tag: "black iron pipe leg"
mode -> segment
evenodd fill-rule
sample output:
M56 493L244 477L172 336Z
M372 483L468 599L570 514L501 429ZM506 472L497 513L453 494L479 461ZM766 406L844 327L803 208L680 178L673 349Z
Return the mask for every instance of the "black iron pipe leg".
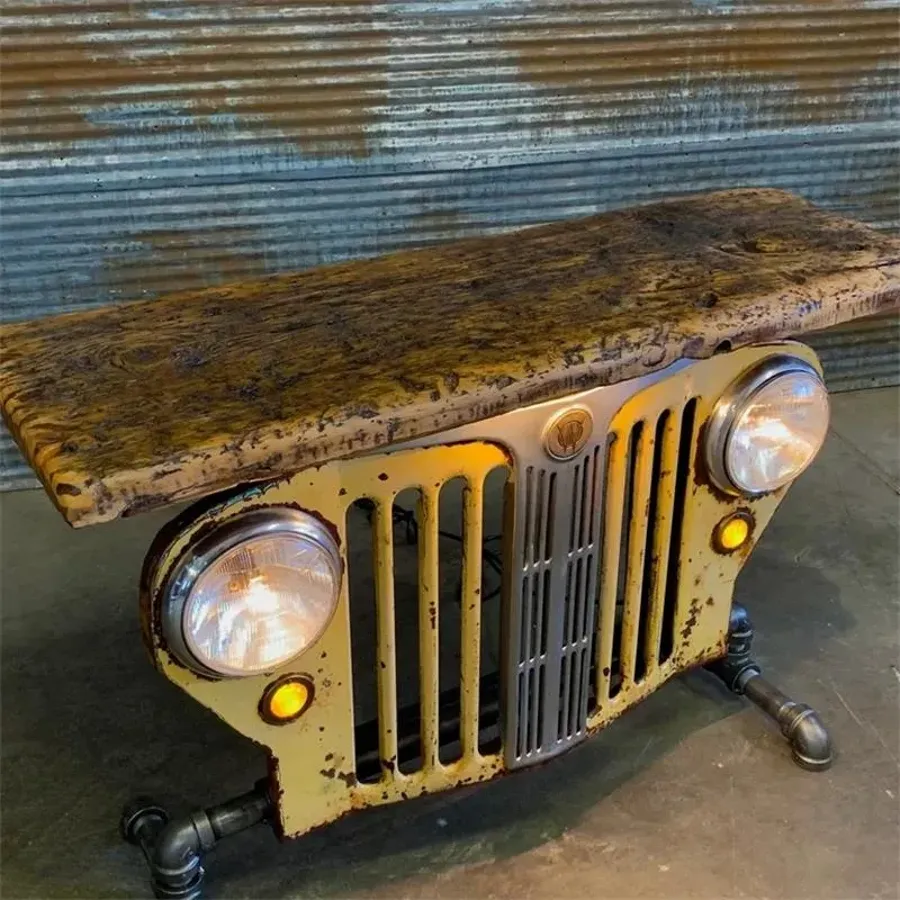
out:
M240 832L270 818L273 808L265 783L260 783L254 790L219 805L171 820L162 808L144 799L139 799L126 806L121 821L121 830L125 840L141 848L151 871L151 884L155 897L167 900L198 900L201 895L204 876L203 857L220 839Z
M833 751L829 733L817 713L808 705L796 702L779 690L762 676L759 665L752 659L751 653L754 631L745 608L734 603L730 616L728 649L725 657L708 665L707 669L721 679L730 690L746 697L777 723L790 745L794 761L803 768L812 771L824 771L832 765Z

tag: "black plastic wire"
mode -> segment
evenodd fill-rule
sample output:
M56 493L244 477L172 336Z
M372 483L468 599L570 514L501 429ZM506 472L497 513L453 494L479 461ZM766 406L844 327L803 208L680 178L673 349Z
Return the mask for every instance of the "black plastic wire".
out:
M400 525L404 526L406 542L411 545L417 545L419 530L414 511L408 510L397 504L392 504L392 519L394 526ZM491 535L482 540L482 560L494 570L502 578L502 559L497 553L489 549L486 545L501 539L502 535ZM464 540L463 536L455 533L439 529L438 533L440 537L463 544ZM370 501L366 502L360 501L359 505L363 506L370 524L375 510L375 504ZM486 594L482 595L482 603L494 598L500 594L502 586L498 586ZM462 584L458 583L457 596L461 597L462 589Z

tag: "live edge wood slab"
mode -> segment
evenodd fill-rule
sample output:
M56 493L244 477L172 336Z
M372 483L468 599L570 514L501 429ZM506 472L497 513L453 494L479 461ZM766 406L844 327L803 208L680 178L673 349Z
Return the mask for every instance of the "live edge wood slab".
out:
M777 190L718 192L368 260L7 326L0 330L0 399L5 420L61 513L72 525L83 526L193 498L236 484L290 474L303 467L487 417L521 405L640 375L684 357L705 358L719 349L794 335L900 306L900 241L817 209L803 200Z

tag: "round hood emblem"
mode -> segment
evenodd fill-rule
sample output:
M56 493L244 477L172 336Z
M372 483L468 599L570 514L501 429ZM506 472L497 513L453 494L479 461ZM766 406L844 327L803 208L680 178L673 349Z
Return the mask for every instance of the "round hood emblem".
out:
M561 411L553 416L547 423L544 430L544 443L546 451L553 458L562 461L572 459L585 447L591 435L593 426L591 414L587 409L580 407L572 407Z

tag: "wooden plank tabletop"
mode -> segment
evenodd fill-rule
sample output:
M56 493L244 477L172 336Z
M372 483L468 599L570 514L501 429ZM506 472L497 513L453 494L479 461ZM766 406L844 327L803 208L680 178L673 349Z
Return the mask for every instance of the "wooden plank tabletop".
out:
M750 189L707 194L416 251L13 325L0 329L0 399L5 420L63 516L77 527L203 495L235 484L289 474L302 467L490 416L518 406L646 373L684 357L707 357L727 340L733 347L817 329L900 305L900 241L824 212L782 191Z

